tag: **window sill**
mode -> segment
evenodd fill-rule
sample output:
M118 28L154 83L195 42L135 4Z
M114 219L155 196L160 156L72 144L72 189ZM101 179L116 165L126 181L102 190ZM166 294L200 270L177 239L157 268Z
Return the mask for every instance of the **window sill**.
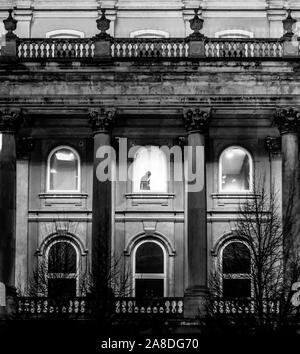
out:
M158 193L150 192L146 192L144 193L126 193L125 195L126 199L174 199L175 195L174 193L166 193L156 192Z
M47 192L45 193L40 193L39 196L40 199L85 199L89 196L88 195L87 193L73 192Z
M211 195L213 199L253 199L259 195L256 195L252 192L239 192L241 193L235 192L222 192L218 193L212 193Z

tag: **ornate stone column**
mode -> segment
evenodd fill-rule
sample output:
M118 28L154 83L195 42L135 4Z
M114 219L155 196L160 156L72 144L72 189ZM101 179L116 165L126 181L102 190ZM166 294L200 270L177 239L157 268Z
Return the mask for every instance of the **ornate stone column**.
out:
M93 200L92 205L93 209L92 216L92 271L96 282L101 282L105 276L109 271L110 262L111 236L112 217L111 198L111 180L109 177L109 170L111 167L111 156L110 152L111 142L111 132L115 118L115 110L111 109L100 108L90 110L90 121L92 126L94 138L94 153L93 176ZM103 174L101 177L101 163L106 164L108 169L107 179L103 181ZM101 287L103 284L99 284Z
M0 306L6 306L6 312L9 311L9 300L13 297L15 290L15 263L16 223L16 142L15 135L20 123L20 110L5 108L0 109L0 132L1 136L0 145L0 225L1 229L0 234L0 283L1 287L0 302Z
M296 110L292 108L280 109L275 112L274 123L277 125L281 135L282 163L282 207L283 225L292 238L296 238L299 232L299 225L300 221L297 212L299 205L299 136L298 138L300 123L300 113Z
M189 157L185 153L185 160L187 159L188 167L186 188L187 198L186 216L187 220L187 259L188 271L187 288L185 292L185 300L184 307L185 317L194 317L199 315L199 311L203 310L203 300L207 293L207 246L206 193L206 179L205 156L205 137L210 116L210 111L206 112L196 108L185 110L183 115L184 125L188 135L188 148L190 151ZM199 176L196 172L196 185L191 175L198 170Z

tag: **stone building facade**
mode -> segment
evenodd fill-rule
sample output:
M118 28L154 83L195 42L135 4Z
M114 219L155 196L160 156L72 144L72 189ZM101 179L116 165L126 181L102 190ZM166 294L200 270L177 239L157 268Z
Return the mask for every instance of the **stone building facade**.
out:
M217 1L161 1L97 0L73 1L15 0L10 3L14 7L13 18L18 21L15 31L12 16L1 30L3 34L0 62L0 206L1 210L0 269L2 312L8 307L14 288L24 291L35 268L45 259L51 259L58 248L65 246L72 263L63 272L48 264L48 288L43 296L49 296L58 287L63 295L82 297L81 278L100 263L99 248L110 249L119 260L121 269L130 274L127 296L171 298L177 299L176 307L188 318L196 317L207 292L209 276L217 266L224 263L232 245L236 242L241 249L248 246L234 236L239 204L251 195L253 181L264 174L268 187L273 182L283 200L290 182L298 180L299 69L299 46L296 36L298 23L286 20L288 7L294 20L300 16L299 1L263 0L243 2L235 0ZM221 275L223 296L251 296L251 287L246 271L233 280L224 271ZM197 168L199 186L190 192L187 182L189 175L178 175L178 160ZM101 183L101 161L116 178ZM7 1L0 0L0 18L7 19ZM161 146L180 149L169 159ZM131 179L124 178L124 172L134 162ZM107 146L113 147L116 154L101 155ZM185 158L184 147L190 147L194 153ZM194 12L199 6L201 11L202 22ZM274 125L274 115L277 110L280 117ZM105 27L107 18L110 22L107 36ZM107 10L104 16L99 6ZM51 273L61 274L52 278Z

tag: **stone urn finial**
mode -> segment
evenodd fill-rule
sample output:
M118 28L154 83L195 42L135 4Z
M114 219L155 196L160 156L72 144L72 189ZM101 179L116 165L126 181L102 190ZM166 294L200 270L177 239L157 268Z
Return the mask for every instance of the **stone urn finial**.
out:
M101 12L102 14L100 18L96 20L97 23L97 27L100 32L100 33L96 35L96 37L101 38L110 38L111 36L105 32L110 28L110 24L111 20L107 19L105 15L106 10L105 9L101 9Z
M284 33L283 38L290 39L294 36L293 30L294 28L294 26L297 21L297 20L293 18L291 14L291 10L289 8L288 13L286 19L285 19L281 22L283 22Z
M205 36L199 32L202 30L203 26L204 20L198 16L198 13L200 9L200 7L196 9L194 9L195 14L193 18L190 21L189 19L190 25L190 27L193 32L188 38L201 39Z
M17 37L13 32L17 27L17 23L18 21L13 18L12 15L13 10L11 9L9 9L8 12L9 12L9 16L5 19L3 21L6 32L7 31L6 35L6 39L8 40L17 38Z

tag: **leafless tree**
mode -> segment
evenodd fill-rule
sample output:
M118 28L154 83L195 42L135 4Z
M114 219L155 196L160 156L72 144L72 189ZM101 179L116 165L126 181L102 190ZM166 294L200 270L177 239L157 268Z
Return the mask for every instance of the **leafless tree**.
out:
M239 206L235 234L236 238L245 241L250 249L251 269L249 276L251 280L251 299L254 312L247 318L256 330L260 330L280 328L297 320L295 309L291 306L292 284L300 279L299 244L296 239L295 231L297 223L297 205L295 208L295 191L291 185L283 220L281 216L278 197L273 185L267 190L265 178L261 178L258 182L254 180L253 191ZM222 294L220 278L221 269L216 269L210 280L210 294L208 304L208 311L210 316L214 316L212 309L212 299ZM238 248L231 255L231 264L242 264L244 257ZM242 318L238 314L230 318L233 323Z
M35 297L45 297L58 303L63 304L77 297L84 297L86 300L86 309L90 317L104 321L111 319L114 312L114 298L128 296L131 290L130 272L124 264L122 255L118 255L114 253L108 252L103 241L103 247L99 247L97 258L97 264L93 263L93 270L89 269L88 266L83 267L80 258L76 257L76 253L74 248L70 243L68 234L75 231L78 226L66 218L61 218L46 225L46 234L54 234L58 235L57 241L54 241L48 253L40 256L33 270L25 289L18 289L18 296Z

